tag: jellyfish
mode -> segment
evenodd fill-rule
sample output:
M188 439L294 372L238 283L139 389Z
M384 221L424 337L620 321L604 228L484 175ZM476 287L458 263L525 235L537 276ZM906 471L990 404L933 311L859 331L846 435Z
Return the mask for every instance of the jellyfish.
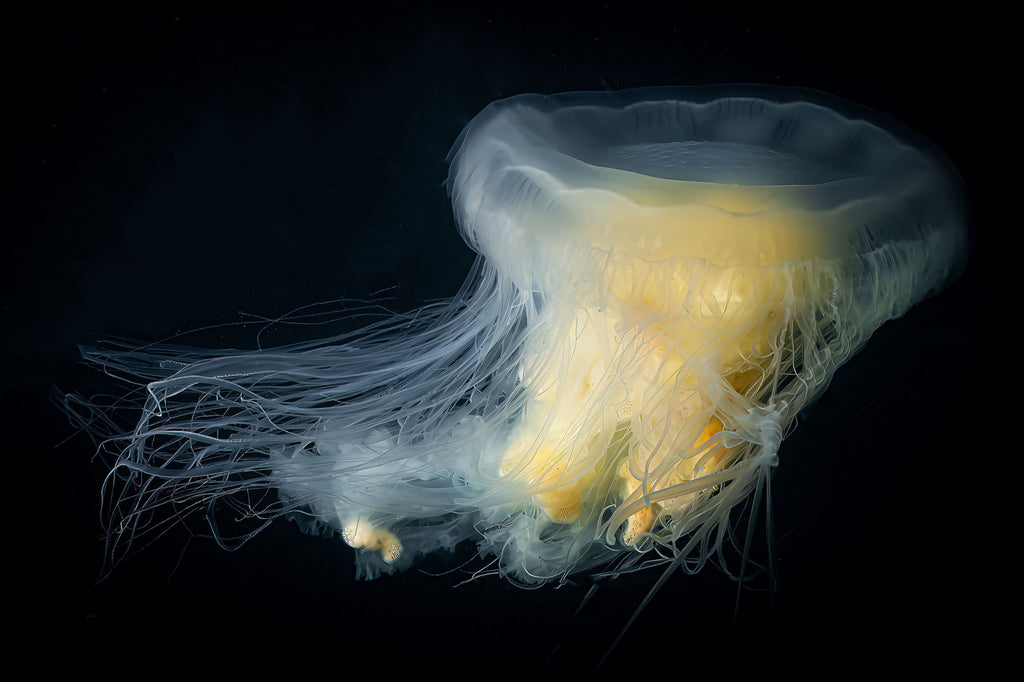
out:
M451 149L447 185L458 230L478 257L457 295L323 339L253 350L209 350L181 345L109 343L83 349L85 359L133 387L112 406L69 397L80 423L103 435L102 448L113 460L103 488L109 563L118 564L139 540L188 519L200 519L224 548L236 548L278 518L290 518L307 532L335 536L357 551L357 576L368 579L407 568L426 555L472 542L481 560L475 575L496 575L530 588L581 573L612 575L668 562L692 573L735 542L735 515L763 490L797 414L824 391L834 373L884 323L950 283L964 266L967 228L962 182L949 161L932 144L883 115L811 90L751 86L713 86L516 96L493 103L470 121Z

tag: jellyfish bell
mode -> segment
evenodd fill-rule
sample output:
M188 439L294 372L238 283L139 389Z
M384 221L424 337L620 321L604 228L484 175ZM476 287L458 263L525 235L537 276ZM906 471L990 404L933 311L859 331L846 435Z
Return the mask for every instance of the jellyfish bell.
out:
M694 572L729 542L733 511L761 488L796 415L824 390L835 371L883 324L950 281L963 265L966 229L960 179L941 153L895 123L819 93L790 89L732 86L516 96L490 105L469 123L451 151L448 184L458 229L480 257L459 295L345 335L257 351L211 351L162 345L135 348L113 345L87 349L86 358L143 387L119 406L133 409L134 426L105 441L115 460L106 485L111 561L120 561L131 541L169 521L199 513L222 544L246 540L275 518L287 515L308 531L333 534L358 551L359 575L370 578L408 566L425 554L473 540L490 571L523 585L541 584L582 571L625 571L665 561ZM220 505L255 525L230 532L217 518Z

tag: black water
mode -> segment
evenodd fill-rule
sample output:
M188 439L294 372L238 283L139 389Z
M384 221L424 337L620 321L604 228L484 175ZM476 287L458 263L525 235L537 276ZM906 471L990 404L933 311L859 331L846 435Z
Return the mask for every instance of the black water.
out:
M949 36L976 37L978 23L970 17L897 18L878 8L852 11L839 22L814 14L663 12L613 4L588 11L496 8L429 12L378 3L354 10L148 8L130 12L47 6L5 22L10 58L4 59L5 158L14 164L3 225L2 320L7 511L3 553L8 589L19 602L4 620L15 628L14 651L47 653L36 664L58 666L63 652L82 670L195 669L182 658L219 651L220 663L320 665L347 675L368 660L382 674L449 674L458 679L580 678L594 664L657 575L644 573L604 587L574 619L584 587L522 591L492 579L453 589L461 574L409 574L356 584L351 550L280 524L234 554L172 532L98 584L102 547L97 493L104 473L85 438L75 438L62 415L47 402L53 386L92 394L111 385L77 364L75 344L116 336L153 340L191 328L237 321L239 311L276 317L306 303L341 297L364 297L387 287L397 310L455 293L474 258L455 232L444 188L445 154L465 123L490 101L516 93L740 81L815 87L885 111L934 140L959 165L977 208L979 243L995 228L988 150L977 137L999 135L986 115L985 47L949 49ZM831 670L857 665L931 666L963 650L979 584L1001 549L989 550L991 484L983 475L1006 445L985 439L991 388L981 367L1008 366L1012 358L980 354L981 296L979 255L958 285L884 328L838 377L784 445L774 485L778 583L774 610L766 593L744 593L736 625L731 625L735 586L716 571L672 579L608 661L603 677L674 670L795 669L825 660ZM250 344L251 330L227 328L205 333L204 344ZM468 554L424 567L437 573L454 569Z

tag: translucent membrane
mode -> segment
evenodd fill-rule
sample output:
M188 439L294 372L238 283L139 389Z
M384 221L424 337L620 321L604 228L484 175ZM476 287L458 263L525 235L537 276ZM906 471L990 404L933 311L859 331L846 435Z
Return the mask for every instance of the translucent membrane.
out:
M675 558L684 570L696 570L729 540L733 511L764 483L794 416L823 390L836 369L882 324L948 283L962 266L967 231L960 179L940 152L894 122L818 93L797 90L727 86L515 97L491 104L468 125L451 151L448 184L459 229L480 257L458 296L347 335L269 350L217 352L166 346L90 348L85 357L139 384L136 428L107 442L117 459L106 484L112 561L139 535L194 512L204 513L221 542L247 539L277 516L288 515L310 531L335 533L360 551L360 573L369 578L410 565L418 555L473 540L491 569L521 584L535 584L597 567L614 572ZM220 524L219 504L255 525L230 532Z

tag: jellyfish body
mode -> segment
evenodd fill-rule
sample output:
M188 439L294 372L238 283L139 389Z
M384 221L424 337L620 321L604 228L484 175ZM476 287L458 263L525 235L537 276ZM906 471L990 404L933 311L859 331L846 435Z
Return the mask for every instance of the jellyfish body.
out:
M406 567L421 555L473 540L488 569L521 584L538 584L597 567L616 572L671 559L694 571L727 542L733 511L763 484L795 415L822 392L835 371L882 324L946 285L962 266L967 227L959 177L940 153L899 125L820 94L798 90L729 86L515 97L492 104L470 122L451 151L448 184L458 227L479 258L458 296L341 336L271 350L218 352L168 346L91 348L85 357L139 384L136 427L106 442L117 458L106 483L111 560L118 561L133 538L193 513L205 514L222 544L246 540L275 518L288 515L308 531L333 533L359 551L359 573L367 578ZM255 523L235 533L222 527L219 506Z

